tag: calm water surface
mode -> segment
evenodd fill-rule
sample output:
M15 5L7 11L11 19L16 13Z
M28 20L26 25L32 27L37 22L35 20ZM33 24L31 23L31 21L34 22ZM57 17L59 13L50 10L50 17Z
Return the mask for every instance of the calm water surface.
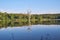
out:
M15 27L1 28L0 31L0 40L60 40L60 25L33 25L29 26L25 26Z

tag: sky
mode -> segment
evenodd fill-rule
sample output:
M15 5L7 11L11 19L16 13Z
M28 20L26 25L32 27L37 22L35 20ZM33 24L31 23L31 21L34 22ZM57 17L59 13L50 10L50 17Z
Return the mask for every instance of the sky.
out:
M31 13L60 13L60 0L0 0L0 12L12 12L16 13L14 12L19 13L26 13L27 11L31 11Z

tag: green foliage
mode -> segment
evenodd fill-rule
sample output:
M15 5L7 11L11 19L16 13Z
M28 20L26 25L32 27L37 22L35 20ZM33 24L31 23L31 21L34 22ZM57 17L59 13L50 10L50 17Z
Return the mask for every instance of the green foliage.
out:
M15 26L28 25L29 23L29 15L27 14L8 14L7 12L3 12L5 13L0 12L0 27L3 27L1 26L6 27L9 25L10 26L14 26L17 25ZM32 14L30 20L31 24L56 24L56 23L60 22L60 21L54 20L52 19L60 19L60 13L59 15L57 14L43 14L39 15L35 14ZM60 23L59 23L59 24L60 24Z

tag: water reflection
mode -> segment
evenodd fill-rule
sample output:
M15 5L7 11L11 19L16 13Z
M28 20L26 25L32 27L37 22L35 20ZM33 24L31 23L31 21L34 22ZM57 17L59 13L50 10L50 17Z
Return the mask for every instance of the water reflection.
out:
M60 25L31 25L33 26L28 26L16 27L10 28L12 27L7 28L3 30L0 29L0 40L60 40L59 36L60 38ZM5 36L4 37L4 35L5 35Z
M4 24L0 24L0 29L1 27L5 27L12 26L10 27L17 26L24 26L35 25L39 24L46 25L60 25L60 19L52 19L50 20L49 18L49 20L37 21L30 21L30 24L28 21L24 22L23 21L21 22L10 21L7 23L3 25Z

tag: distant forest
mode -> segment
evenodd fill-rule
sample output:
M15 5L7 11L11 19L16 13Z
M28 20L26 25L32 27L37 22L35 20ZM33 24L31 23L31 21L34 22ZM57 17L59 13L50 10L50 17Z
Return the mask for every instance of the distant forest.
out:
M52 14L25 14L19 13L21 14L14 13L16 14L10 13L10 14L6 12L2 13L4 12L0 12L0 27L5 26L16 26L27 25L32 24L30 25L35 24L60 24L60 13ZM29 23L29 21L30 21L30 22Z

